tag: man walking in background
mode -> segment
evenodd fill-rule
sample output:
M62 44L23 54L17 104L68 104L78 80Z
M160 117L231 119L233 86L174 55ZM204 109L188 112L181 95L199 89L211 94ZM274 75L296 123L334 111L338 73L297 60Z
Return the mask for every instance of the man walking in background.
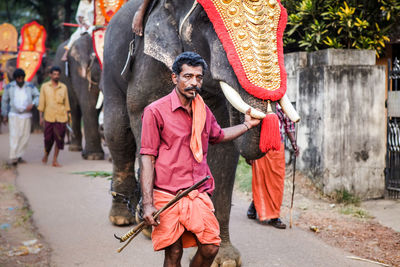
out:
M253 176L252 181L252 185L253 199L248 210L247 215L249 219L256 219L258 213L260 223L272 226L279 229L285 229L286 225L280 220L280 208L283 200L285 173L285 158L284 135L286 132L297 157L299 154L299 149L296 143L294 123L284 114L279 104L276 104L276 113L278 116L280 125L281 145L279 152L271 150L267 152L265 156L257 160L246 161L252 166L252 172Z
M25 81L25 72L19 68L14 71L13 76L15 80L9 83L5 88L3 93L1 107L2 107L1 111L4 123L9 122L9 129L10 151L9 157L12 165L25 162L22 157L26 150L30 135L31 129L31 119L32 115L31 111L34 105L38 106L39 98L39 91L33 84Z
M40 123L44 128L44 137L45 153L42 161L45 165L47 163L49 154L55 141L56 142L52 166L57 167L62 166L56 161L60 150L64 149L64 140L66 128L66 124L68 120L68 113L70 108L67 89L66 85L59 81L61 70L58 66L53 66L50 71L50 81L43 84L41 87L40 97L38 110L40 111Z

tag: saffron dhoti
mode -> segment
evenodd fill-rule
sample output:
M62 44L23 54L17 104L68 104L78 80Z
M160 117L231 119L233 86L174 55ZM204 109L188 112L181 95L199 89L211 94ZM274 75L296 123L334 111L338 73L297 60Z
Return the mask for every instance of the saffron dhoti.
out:
M282 203L283 197L285 173L285 154L284 144L282 143L279 151L269 150L265 156L255 161L252 165L252 172L253 176L252 181L252 187L254 204L260 221L263 221L269 219L280 218L280 208Z
M221 242L219 235L219 225L214 213L214 207L212 202L207 193L199 193L198 190L194 190L187 196L180 200L160 215L160 224L153 228L152 239L154 250L161 250L173 244L182 236L182 243L184 248L197 246L195 235L200 244L211 244L219 246ZM173 199L175 195L162 191L154 190L153 196L154 200L154 206L159 209Z

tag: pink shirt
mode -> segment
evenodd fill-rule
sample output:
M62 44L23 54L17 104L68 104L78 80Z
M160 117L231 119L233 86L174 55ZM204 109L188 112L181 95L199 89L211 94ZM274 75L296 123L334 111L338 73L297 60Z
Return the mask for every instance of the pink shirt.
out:
M206 192L211 194L215 187L213 178L207 163L207 159L208 143L215 144L219 142L223 139L224 135L223 131L210 110L206 105L206 120L202 136L203 160L199 164L195 159L190 148L190 142L192 123L192 117L182 105L174 88L170 94L154 102L145 108L142 120L142 129L140 154L145 155L151 155L156 156L154 188L160 189L175 194L181 189L185 189L193 185L208 175L212 177L204 185L199 188L199 192Z

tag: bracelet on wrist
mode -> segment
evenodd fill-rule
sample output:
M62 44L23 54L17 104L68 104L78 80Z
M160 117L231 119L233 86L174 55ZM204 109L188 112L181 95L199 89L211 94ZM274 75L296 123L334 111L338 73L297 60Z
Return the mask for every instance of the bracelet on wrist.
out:
M250 128L246 125L248 124L244 123L242 124L245 125L248 131Z

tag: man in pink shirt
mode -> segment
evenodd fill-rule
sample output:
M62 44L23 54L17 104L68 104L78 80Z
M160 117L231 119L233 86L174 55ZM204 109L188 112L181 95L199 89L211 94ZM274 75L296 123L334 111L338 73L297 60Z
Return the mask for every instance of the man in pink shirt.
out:
M245 116L245 123L231 127L221 129L210 109L205 105L199 94L203 81L203 74L207 67L206 63L198 54L191 52L185 52L177 57L172 67L173 71L172 80L176 86L170 94L154 102L145 108L142 121L141 147L141 182L143 201L144 219L148 225L154 225L152 236L154 250L165 250L164 266L179 266L184 247L198 246L198 250L192 260L191 266L211 266L220 246L219 226L210 197L214 189L214 182L207 161L208 143L214 144L233 140L260 123L260 120L252 118L249 110ZM197 190L191 192L188 196L181 199L178 203L161 214L159 221L154 221L152 216L155 211L163 206L179 192L195 184L207 175L212 177Z

